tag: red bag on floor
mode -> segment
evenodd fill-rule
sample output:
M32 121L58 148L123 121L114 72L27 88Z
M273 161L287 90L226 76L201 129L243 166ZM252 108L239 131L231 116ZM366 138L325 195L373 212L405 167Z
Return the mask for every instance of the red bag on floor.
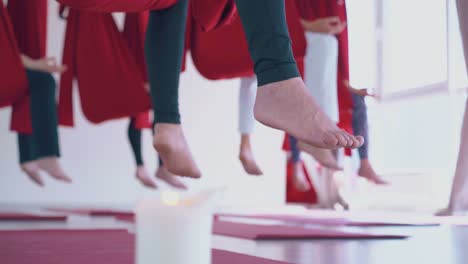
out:
M296 189L294 182L293 176L294 170L294 164L291 159L287 159L286 178L286 202L289 203L314 204L318 203L318 199L316 191L306 166L302 160L300 160L303 171L307 178L308 182L311 188L308 192L302 192ZM290 145L289 138L286 134L283 144L282 149L288 152L290 151Z
M20 59L20 53L16 42L15 37L9 16L3 4L3 1L0 1L0 71L2 74L2 78L0 78L0 106L2 107L10 105L16 102L28 93L28 84L24 68Z
M222 26L230 24L235 16L237 12L236 11L237 9L234 0L191 0L191 13L194 20L199 27L205 32L213 30Z
M84 12L70 9L68 19L63 57L63 64L68 66L68 70L61 76L59 108L59 118L60 124L73 126L72 83L75 77L77 81L83 112L86 118L93 123L98 123L118 118L133 116L150 108L150 101L148 92L144 88L144 80L136 62L129 49L125 40L119 31L111 14L106 13Z
M167 8L172 6L177 3L177 0L56 0L63 5L67 6L73 9L81 10L85 11L102 12L108 13L115 12L141 12L151 10L159 10Z
M199 72L207 79L215 80L219 79L245 77L253 75L253 66L248 49L247 43L240 19L237 15L231 24L210 32L204 32L201 26L197 23L192 24L191 47L191 52L194 63ZM290 35L292 40L294 54L298 62L298 66L301 66L306 49L306 43L303 29L298 18L298 14L293 1L286 1L286 12Z
M47 28L48 3L47 0L37 0L33 1L27 0L9 0L7 7L11 20L20 52L34 59L42 58L46 56ZM28 94L24 96L13 105L11 123L11 130L23 133L31 133L32 131L30 103L30 96Z

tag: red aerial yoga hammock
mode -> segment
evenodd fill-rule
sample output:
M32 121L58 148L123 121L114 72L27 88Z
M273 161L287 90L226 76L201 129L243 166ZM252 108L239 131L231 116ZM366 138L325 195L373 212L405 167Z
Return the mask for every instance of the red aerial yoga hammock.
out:
M127 43L129 49L138 67L138 69L144 82L148 82L147 73L144 50L144 43L146 30L149 17L149 12L140 12L138 13L127 13L125 16L123 35ZM149 110L139 113L132 117L134 120L134 128L140 130L152 127L152 123L150 119L150 114Z
M150 101L148 92L144 88L145 80L134 57L131 53L125 40L116 25L111 13L102 13L82 11L70 9L68 15L63 58L63 64L69 68L61 77L59 103L59 124L73 126L72 83L75 77L77 81L83 112L86 118L93 123L98 123L119 118L133 116L150 108Z
M203 27L196 19L192 26L191 41L191 54L195 65L201 75L208 79L214 80L252 76L253 74L253 63L250 57L246 40L240 19L236 15L230 25L211 32L204 32ZM306 44L304 33L301 25L299 21L297 12L293 1L286 1L286 12L290 35L292 40L294 54L299 67L302 73L303 57L305 56Z
M16 103L28 94L28 84L24 68L20 58L20 53L9 16L3 4L3 1L0 1L0 67L0 71L3 77L0 80L0 107L15 105L19 107ZM25 127L17 127L18 130L29 133L32 131L30 126Z
M150 103L148 94L143 87L144 79L142 72L138 69L137 60L131 53L121 34L118 30L110 14L106 13L91 12L74 10L76 8L92 11L112 12L117 11L143 11L149 9L163 9L170 6L168 1L119 0L115 1L99 0L58 0L72 7L69 12L65 43L63 61L69 68L62 76L60 87L59 116L60 123L64 125L73 125L72 100L72 79L77 77L83 111L87 119L95 123L122 117L134 116L149 109ZM195 0L200 5L210 0ZM214 23L220 27L224 23ZM227 0L219 2L226 2L225 5L231 1ZM177 0L172 0L173 5ZM224 4L219 7L224 9Z
M47 16L48 0L37 0L33 1L27 0L9 0L8 2L7 9L10 16L16 38L20 52L34 59L42 58L46 56L47 28ZM30 97L28 92L26 95L13 104L12 111L11 126L11 130L23 133L29 134L32 132L30 104Z

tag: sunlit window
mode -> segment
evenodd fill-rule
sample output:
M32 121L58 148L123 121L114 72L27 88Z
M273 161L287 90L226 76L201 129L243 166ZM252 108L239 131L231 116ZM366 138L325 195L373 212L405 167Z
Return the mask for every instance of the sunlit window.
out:
M447 73L447 8L446 0L389 0L387 1L382 1L383 19L383 54L382 58L383 68L382 91L384 95L432 85L440 83L446 83L448 78Z

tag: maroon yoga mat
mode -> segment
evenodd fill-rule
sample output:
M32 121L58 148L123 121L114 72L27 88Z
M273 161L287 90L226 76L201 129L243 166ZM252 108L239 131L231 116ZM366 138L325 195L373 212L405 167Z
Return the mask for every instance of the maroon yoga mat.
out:
M37 264L103 264L107 263L118 264L134 264L134 237L125 230L37 230L35 231L0 231L0 257L1 263L16 264L28 264L32 263ZM225 251L213 249L212 254L213 258L212 263L217 264L287 264L284 262L271 260Z
M0 221L65 221L67 220L67 216L63 215L52 215L32 214L28 213L8 212L0 212Z
M95 216L104 216L123 217L129 217L133 216L134 213L130 211L121 210L107 209L101 209L81 208L48 208L47 210L51 211L58 212L73 214L77 214Z
M388 233L379 233L364 231L345 231L336 229L320 228L308 228L300 226L280 225L264 225L240 223L224 221L218 221L220 220L214 222L214 226L213 230L214 234L249 239L330 239L401 239L409 237L407 235Z

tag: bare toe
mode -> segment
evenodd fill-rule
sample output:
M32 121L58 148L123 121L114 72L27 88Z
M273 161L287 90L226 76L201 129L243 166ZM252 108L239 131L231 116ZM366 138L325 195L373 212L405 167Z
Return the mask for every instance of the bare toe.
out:
M44 186L44 183L40 175L39 168L35 162L27 162L22 164L21 163L21 168L28 176L31 180L39 186Z

